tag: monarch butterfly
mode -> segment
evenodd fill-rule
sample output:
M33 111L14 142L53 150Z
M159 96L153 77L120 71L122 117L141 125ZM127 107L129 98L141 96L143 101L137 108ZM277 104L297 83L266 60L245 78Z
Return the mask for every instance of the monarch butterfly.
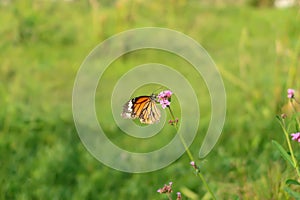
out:
M136 97L128 101L123 107L123 111L121 115L123 118L128 119L132 119L139 118L141 123L150 124L152 124L158 122L161 116L160 111L156 106L157 100L156 101L157 96L153 94L150 96L142 96Z

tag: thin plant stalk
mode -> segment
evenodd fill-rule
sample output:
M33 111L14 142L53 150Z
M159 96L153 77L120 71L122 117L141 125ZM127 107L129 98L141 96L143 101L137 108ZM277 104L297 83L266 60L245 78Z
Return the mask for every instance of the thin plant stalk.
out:
M299 178L300 178L299 166L297 161L294 155L293 149L290 141L289 135L286 129L284 121L280 120L280 124L285 135L289 150L289 152L290 152L294 167L296 171Z
M207 183L207 182L204 177L200 170L198 170L197 173L198 176L201 180L207 190L211 195L214 200L216 200L216 198L213 192ZM179 132L179 136L182 143L191 161L194 161L195 160L190 151L182 135ZM177 123L173 113L169 105L168 108L171 115L172 119L175 123L173 124L177 132L178 130Z

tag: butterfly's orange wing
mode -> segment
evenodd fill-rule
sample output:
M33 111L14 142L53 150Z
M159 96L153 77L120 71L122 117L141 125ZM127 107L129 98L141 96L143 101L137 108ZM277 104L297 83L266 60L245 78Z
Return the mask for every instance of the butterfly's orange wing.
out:
M141 123L150 124L154 124L152 123L158 122L161 116L160 111L157 107L156 104L155 96L153 95L151 96L144 96L136 97L130 100L124 105L122 114L120 115L124 118L127 118L132 119L139 118Z

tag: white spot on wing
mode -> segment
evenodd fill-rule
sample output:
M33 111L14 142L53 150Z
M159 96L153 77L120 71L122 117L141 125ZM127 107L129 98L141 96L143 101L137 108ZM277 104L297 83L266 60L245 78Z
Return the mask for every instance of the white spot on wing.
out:
M127 111L131 113L132 111L132 107L133 105L132 100L130 100L127 105Z
M126 119L133 118L131 117L132 111L132 107L133 105L132 100L128 101L123 107L123 112L121 114L122 117Z

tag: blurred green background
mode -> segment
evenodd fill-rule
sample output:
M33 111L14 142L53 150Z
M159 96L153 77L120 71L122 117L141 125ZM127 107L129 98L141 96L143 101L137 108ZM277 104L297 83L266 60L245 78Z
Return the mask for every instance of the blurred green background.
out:
M132 174L120 172L105 166L92 157L82 144L75 129L72 116L72 89L77 71L88 53L98 44L116 33L137 27L154 26L175 29L195 39L205 48L217 65L223 77L227 94L227 114L226 123L217 146L201 164L201 170L218 199L282 199L287 196L282 189L284 178L294 176L272 144L271 140L284 141L284 136L275 119L276 115L282 112L281 108L286 102L286 88L299 88L300 46L300 16L299 7L275 8L272 1L263 0L241 1L199 1L173 0L157 1L127 0L54 1L46 0L8 1L0 0L0 7L0 84L0 199L167 199L155 191L171 180L174 185L174 196L177 191L181 191L185 199L209 199L209 195L189 165L189 159L185 154L171 165L158 171L142 174ZM199 135L190 148L196 158L197 157L202 136L209 124L209 99L205 90L200 88L197 93L203 112L203 120L199 129ZM121 59L113 65L120 66L132 66L138 63L157 62L164 62L163 56L153 53L149 55L146 53L129 55L128 59ZM122 142L119 135L124 134L116 128L108 110L104 115L103 123L107 125L108 135L117 142ZM135 140L123 142L129 147L137 144ZM108 98L111 88L107 88L104 97ZM114 73L121 74L125 71L108 72L108 77ZM175 58L169 65L178 63ZM198 78L191 75L191 81Z

